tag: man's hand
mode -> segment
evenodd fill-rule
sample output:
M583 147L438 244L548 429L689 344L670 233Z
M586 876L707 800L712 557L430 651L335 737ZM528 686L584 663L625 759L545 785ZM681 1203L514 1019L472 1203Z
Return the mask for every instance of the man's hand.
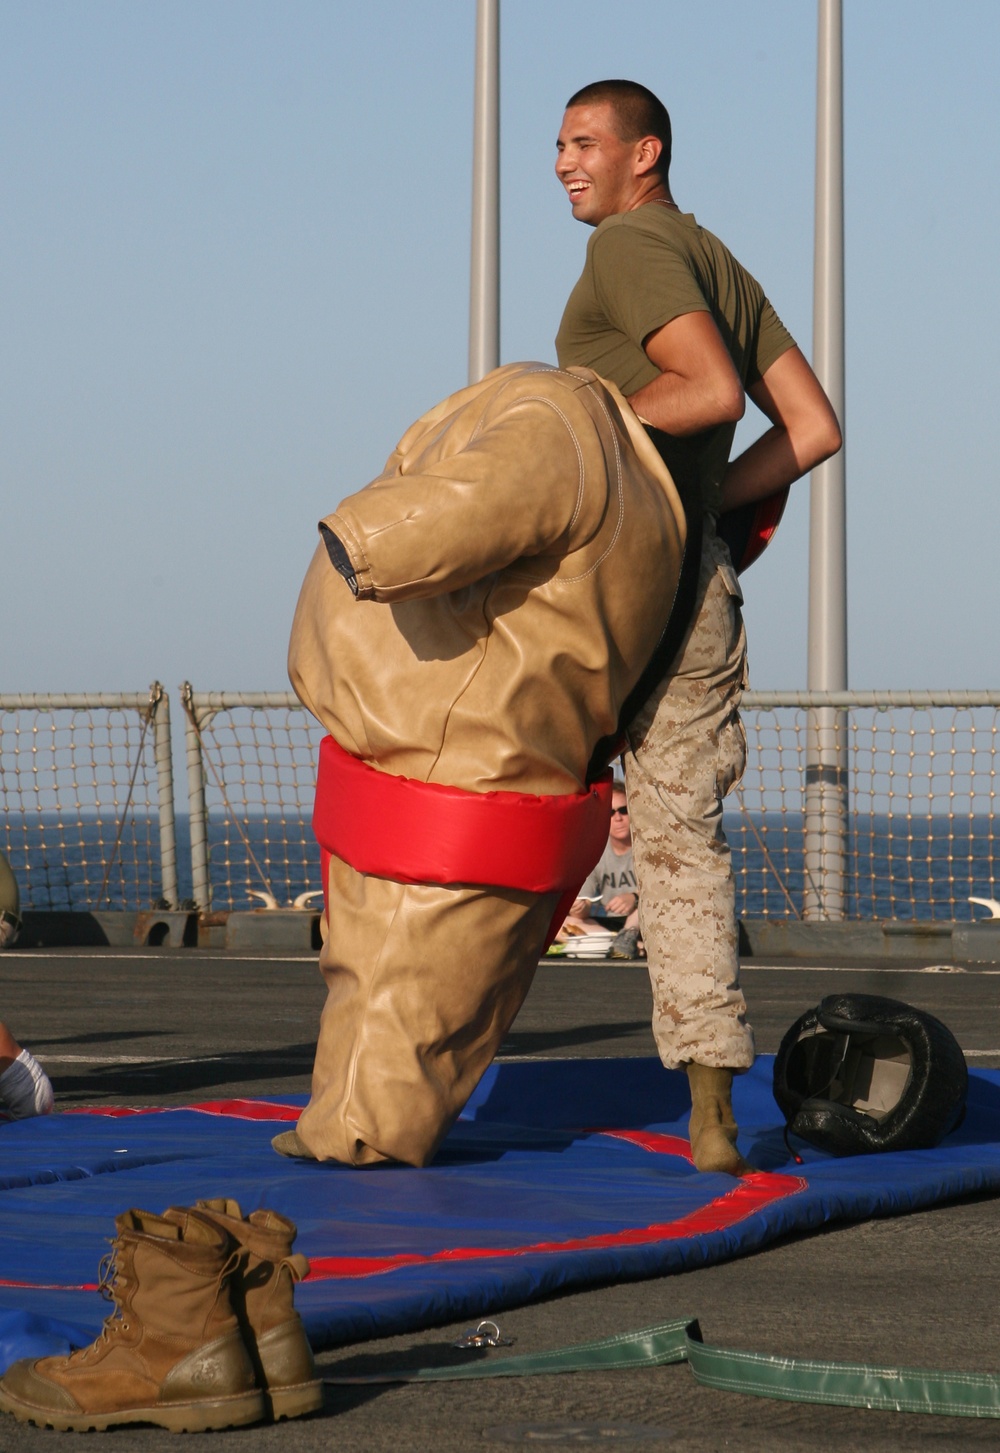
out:
M615 895L605 906L606 913L611 916L628 916L637 906L637 896L631 892Z
M792 483L839 450L842 443L841 430L831 404L809 364L796 346L783 353L748 391L752 400L772 422L773 427L730 464L723 479L721 508L724 512L761 499Z
M650 334L642 343L649 360L660 370L660 377L645 385L629 397L629 403L639 416L664 432L680 437L696 434L710 427L739 421L745 410L744 391L722 337L710 313L701 311L682 315Z
M589 899L583 898L578 898L572 904L569 910L569 916L584 918L589 917L591 912L591 903Z

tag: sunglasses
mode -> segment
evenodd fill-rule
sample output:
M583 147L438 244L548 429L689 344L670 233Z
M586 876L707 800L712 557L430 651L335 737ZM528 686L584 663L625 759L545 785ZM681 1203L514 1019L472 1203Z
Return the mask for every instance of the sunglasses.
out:
M629 814L629 810L627 806L622 806L618 807L613 807L611 810L611 816L626 816Z

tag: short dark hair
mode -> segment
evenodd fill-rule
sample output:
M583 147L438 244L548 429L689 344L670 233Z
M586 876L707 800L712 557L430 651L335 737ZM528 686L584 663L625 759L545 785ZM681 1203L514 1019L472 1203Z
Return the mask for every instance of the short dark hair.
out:
M639 83L621 79L610 79L592 83L577 91L567 102L567 109L574 106L607 103L611 106L615 120L617 134L622 141L631 142L649 134L661 141L662 148L658 169L666 182L670 167L672 147L672 129L669 115L665 107L655 94Z

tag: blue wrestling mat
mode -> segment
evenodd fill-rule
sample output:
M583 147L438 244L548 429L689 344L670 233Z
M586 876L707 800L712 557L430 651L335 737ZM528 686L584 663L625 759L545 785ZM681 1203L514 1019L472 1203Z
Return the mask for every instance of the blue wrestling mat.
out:
M686 1143L686 1078L646 1059L536 1061L492 1066L431 1168L385 1166L359 1170L283 1160L270 1149L270 1136L296 1120L301 1101L216 1101L181 1109L62 1114L0 1125L0 1371L19 1357L63 1351L90 1342L110 1309L96 1289L98 1265L114 1232L114 1216L133 1206L154 1212L222 1194L237 1199L245 1212L267 1206L293 1219L300 1229L296 1248L311 1258L311 1275L296 1291L296 1302L316 1349L468 1317L476 1319L554 1291L619 1279L650 1277L736 1257L787 1234L835 1222L903 1213L1000 1186L1000 1071L972 1072L966 1122L935 1150L836 1159L800 1144L801 1166L787 1152L771 1090L772 1059L764 1058L734 1088L742 1151L757 1169L741 1181L694 1171Z

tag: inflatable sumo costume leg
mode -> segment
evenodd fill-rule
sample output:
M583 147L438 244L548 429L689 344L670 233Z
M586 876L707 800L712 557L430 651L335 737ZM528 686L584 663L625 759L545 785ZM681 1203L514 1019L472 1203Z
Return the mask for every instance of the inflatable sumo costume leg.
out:
M299 1138L322 1156L359 1163L385 1157L426 1161L488 1067L530 987L540 953L548 944L607 838L611 792L610 771L587 793L545 798L509 792L474 794L379 773L346 753L328 736L321 748L314 824L321 847L328 894L326 938L321 960L329 991L317 1057L313 1097L299 1124ZM370 825L392 823L392 835Z
M547 939L606 842L611 791L600 769L621 727L621 713L672 622L686 539L684 512L669 474L623 397L589 371L511 364L446 400L408 430L376 480L320 523L322 538L300 594L290 647L289 672L299 697L331 734L322 749L315 824L324 851L327 933L319 962L327 984L310 1100L297 1126L298 1149L313 1157L359 1165L390 1159L426 1165L496 1052L526 995Z

